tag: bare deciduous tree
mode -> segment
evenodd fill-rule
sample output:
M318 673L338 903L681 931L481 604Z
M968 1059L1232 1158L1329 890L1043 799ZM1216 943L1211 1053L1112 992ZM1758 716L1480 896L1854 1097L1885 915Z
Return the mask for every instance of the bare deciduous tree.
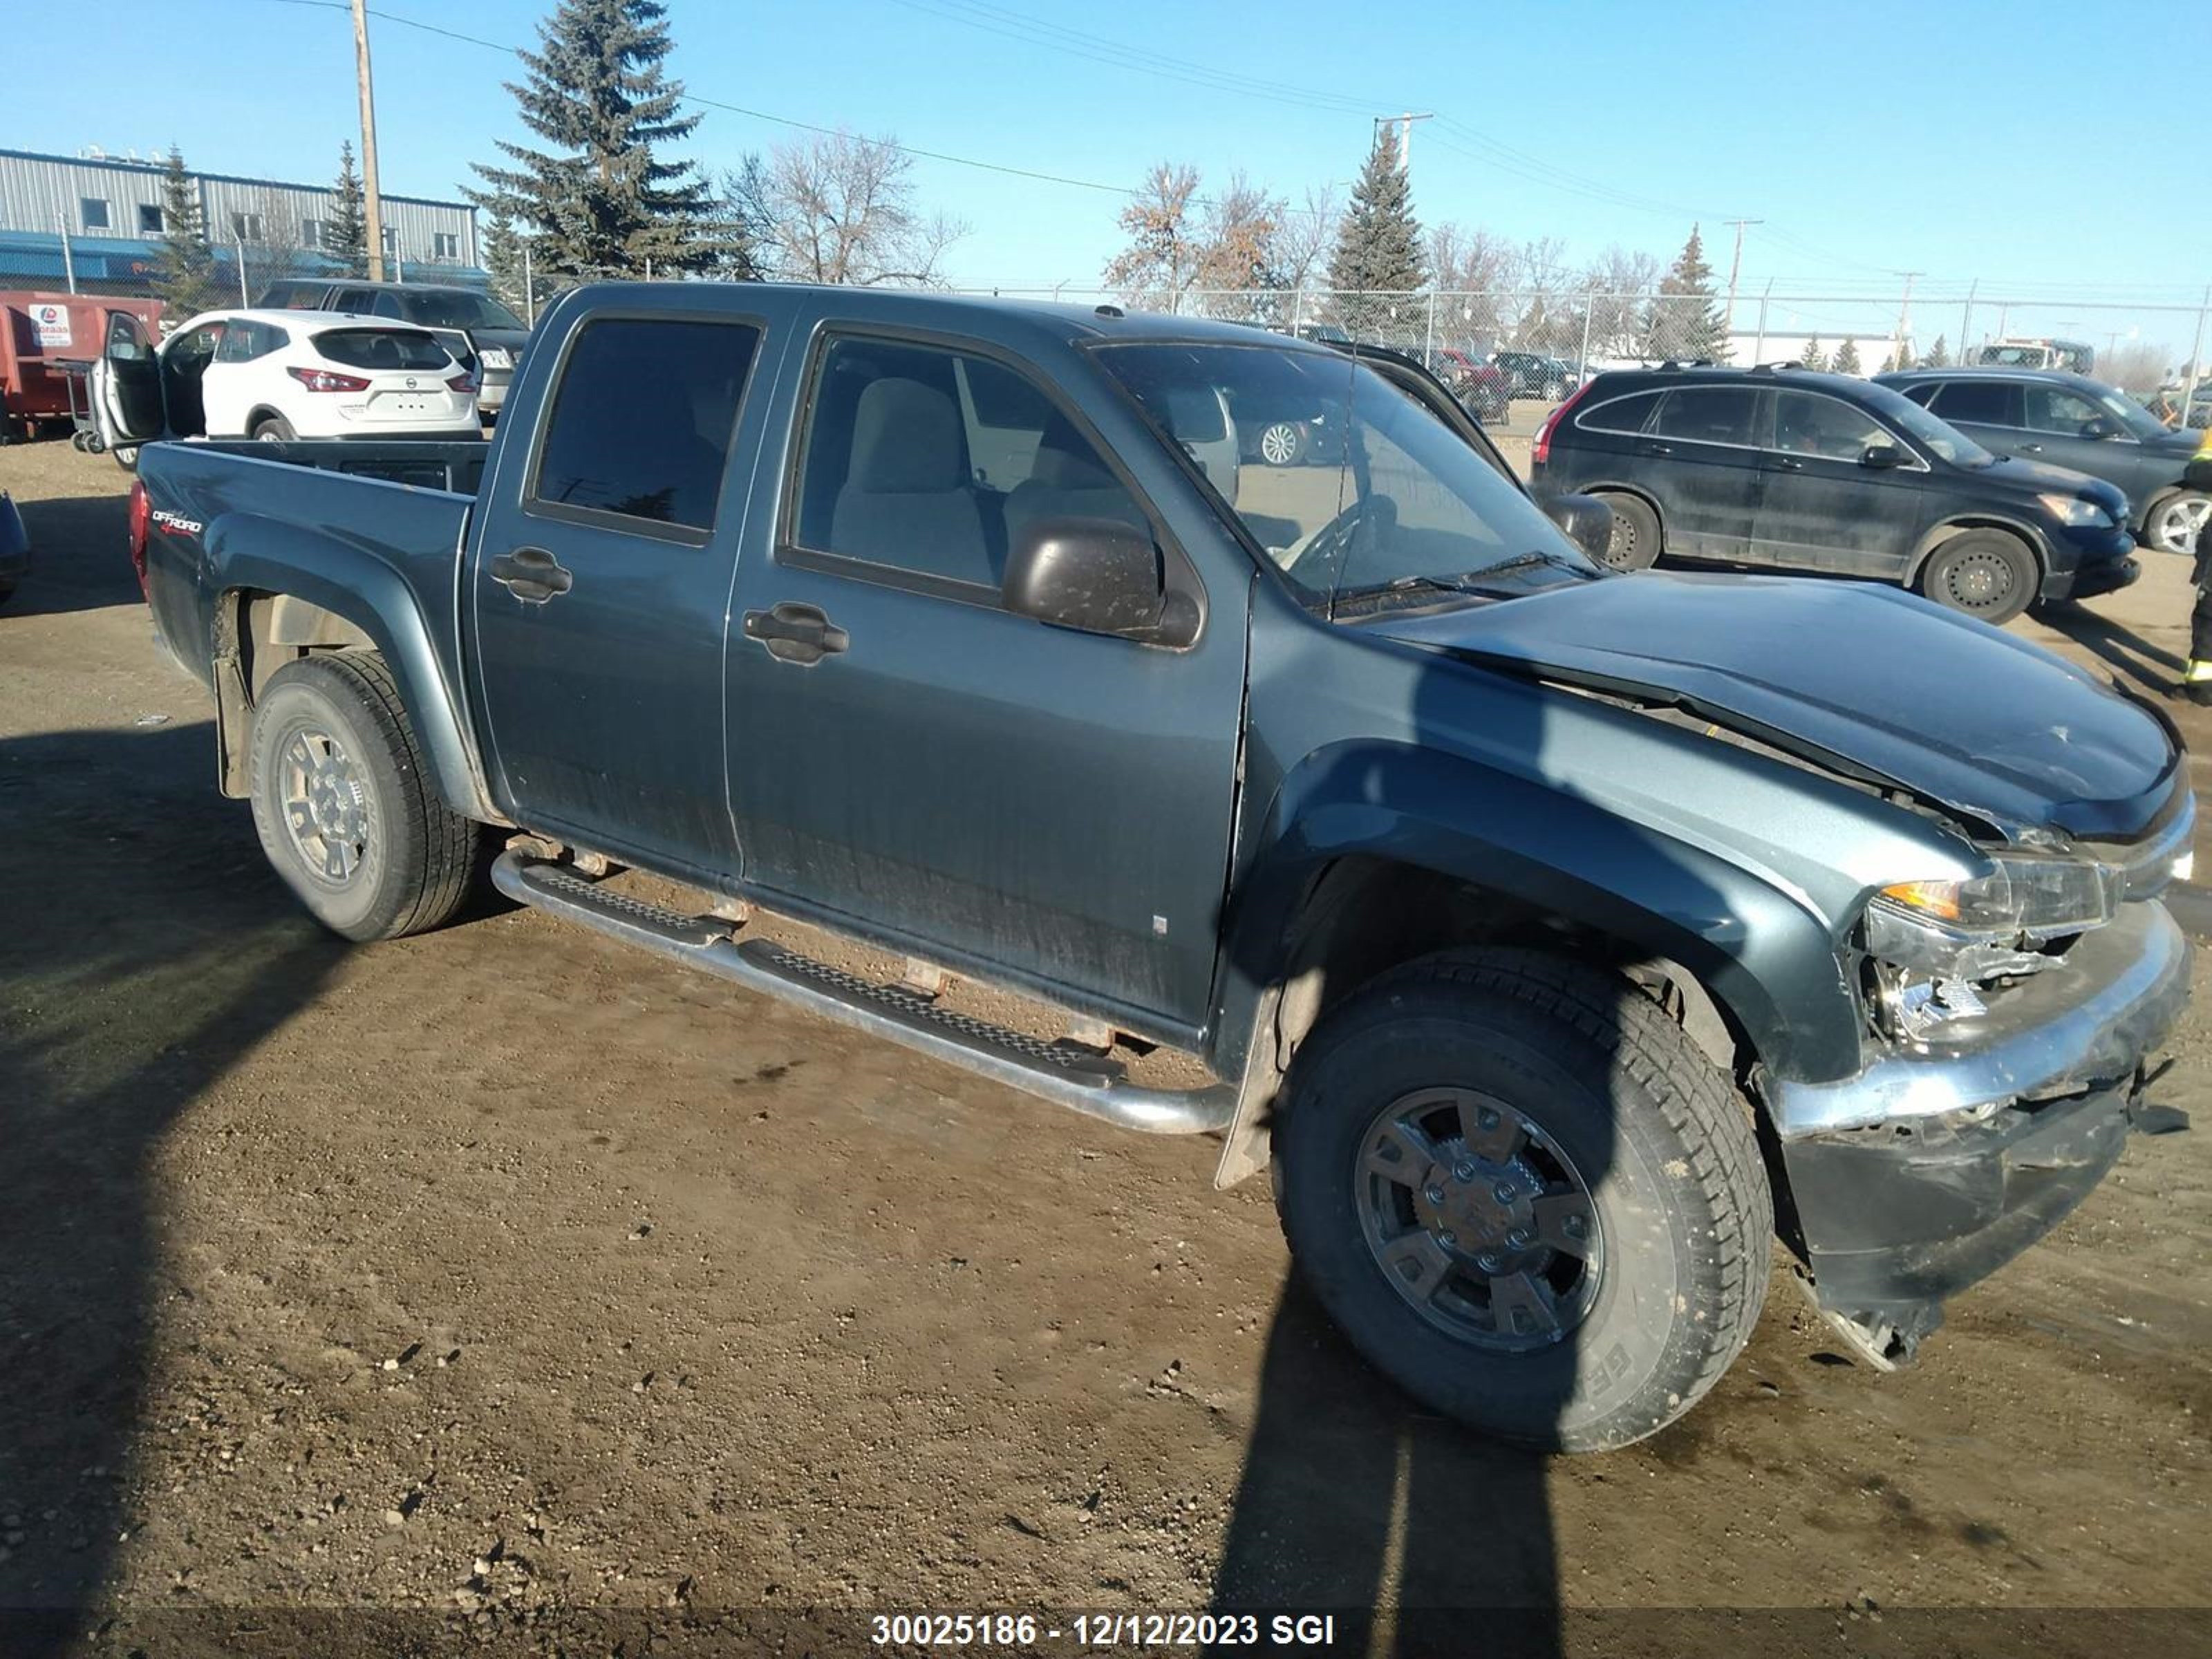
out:
M1218 196L1200 197L1199 173L1188 165L1163 162L1156 165L1119 220L1130 241L1105 269L1105 281L1133 305L1151 309L1180 310L1193 293L1208 294L1206 308L1219 315L1255 316L1268 309L1253 296L1282 289L1285 281L1279 261L1286 205L1237 172Z
M1654 289L1661 274L1661 263L1654 255L1613 246L1584 269L1582 280L1590 297L1589 351L1594 359L1635 357L1642 349L1644 297Z
M2166 377L2173 359L2165 347L2145 341L2120 343L2115 349L2100 355L2096 367L2097 377L2140 397L2155 392Z
M941 213L925 214L916 204L911 160L887 137L868 138L842 130L775 149L757 181L758 257L763 264L787 279L836 284L941 286L941 262L947 249L968 233L969 227Z
M1156 165L1117 221L1130 240L1106 267L1103 280L1132 304L1147 309L1178 309L1183 295L1196 284L1202 257L1192 210L1200 180L1195 167L1163 161Z
M1311 287L1323 280L1328 261L1340 235L1343 202L1334 185L1308 186L1301 208L1283 208L1270 262L1281 284L1296 289Z

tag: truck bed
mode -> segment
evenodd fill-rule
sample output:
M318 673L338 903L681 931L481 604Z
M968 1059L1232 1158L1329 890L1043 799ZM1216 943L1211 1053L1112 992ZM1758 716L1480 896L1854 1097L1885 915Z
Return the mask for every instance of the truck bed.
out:
M283 442L248 440L192 441L189 446L194 452L230 453L474 496L478 492L490 447L486 441L461 439L447 441L412 441L297 440Z

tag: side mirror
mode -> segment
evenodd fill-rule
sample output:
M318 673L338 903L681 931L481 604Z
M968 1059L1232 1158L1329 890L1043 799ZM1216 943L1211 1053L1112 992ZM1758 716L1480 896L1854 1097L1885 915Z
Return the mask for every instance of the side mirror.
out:
M1893 470L1908 465L1908 458L1905 451L1893 444L1878 443L1867 447L1860 459L1861 466L1874 470Z
M1569 492L1554 496L1543 504L1546 514L1585 553L1595 559L1601 559L1610 543L1614 515L1609 505L1592 495Z
M1181 644L1189 641L1164 639L1169 607L1162 578L1160 557L1149 535L1120 520L1054 516L1023 526L1009 552L1000 592L1006 611L1054 625Z

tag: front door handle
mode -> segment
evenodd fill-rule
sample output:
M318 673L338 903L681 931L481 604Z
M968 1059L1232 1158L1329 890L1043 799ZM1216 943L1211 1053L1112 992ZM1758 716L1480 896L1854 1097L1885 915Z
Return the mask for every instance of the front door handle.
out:
M745 636L760 643L778 661L809 665L819 661L823 655L844 652L849 646L849 636L815 605L785 601L767 611L753 611L744 613L742 624Z
M1785 456L1771 458L1771 465L1776 470L1796 471L1804 471L1804 463L1801 460Z
M490 580L507 589L513 596L526 603L541 604L571 590L574 576L546 550L526 546L493 557L489 567Z
M1662 457L1671 455L1674 452L1672 446L1665 443L1648 441L1642 446L1642 453L1647 455Z
M2019 447L2021 453L2042 453L2045 447L2040 443L2022 443Z

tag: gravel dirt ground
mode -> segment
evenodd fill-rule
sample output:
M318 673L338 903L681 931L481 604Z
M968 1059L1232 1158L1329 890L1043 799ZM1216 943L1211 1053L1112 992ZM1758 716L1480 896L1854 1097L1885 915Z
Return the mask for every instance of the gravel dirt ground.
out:
M124 554L123 473L55 442L0 450L0 481L25 507L38 563L0 625L0 1652L235 1652L864 1650L863 1609L1159 1609L1260 1602L1382 1609L1336 1627L1336 1650L1498 1650L1506 1634L1540 1651L2204 1651L2212 1547L2210 997L2198 1000L2160 1097L2198 1115L2199 1132L2135 1141L2117 1174L2049 1241L1960 1300L1916 1368L1886 1376L1847 1362L1778 1269L1752 1347L1699 1410L1648 1443L1612 1455L1550 1460L1480 1443L1416 1410L1353 1359L1293 1285L1263 1183L1212 1193L1213 1144L1127 1137L539 917L495 908L434 935L362 950L319 933L264 867L245 805L216 796L205 698L156 657ZM2184 646L2188 596L2179 561L2149 556L2147 580L2039 638L2164 690ZM1442 1628L1434 1607L1522 1608ZM1802 1609L1770 1625L1707 1609ZM2179 711L2201 744L2212 716Z

